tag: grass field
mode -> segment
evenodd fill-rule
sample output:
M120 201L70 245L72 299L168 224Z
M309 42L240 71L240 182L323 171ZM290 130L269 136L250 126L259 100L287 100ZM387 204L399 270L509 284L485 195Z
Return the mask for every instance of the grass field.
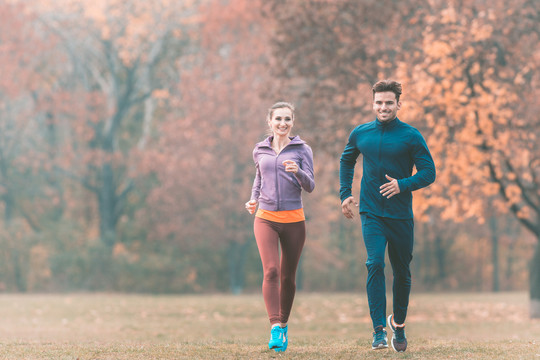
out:
M269 330L261 295L164 296L109 294L31 295L0 295L0 359L310 359L540 359L540 320L528 319L528 297L526 293L436 294L412 294L407 326L409 347L406 353L396 353L392 350L371 351L371 327L365 294L312 294L298 293L289 324L289 347L286 353L278 354L267 349Z

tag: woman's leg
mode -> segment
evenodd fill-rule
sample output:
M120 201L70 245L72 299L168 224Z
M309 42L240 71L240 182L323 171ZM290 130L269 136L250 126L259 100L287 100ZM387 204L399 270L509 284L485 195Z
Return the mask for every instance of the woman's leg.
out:
M255 217L254 224L254 232L262 263L263 269L263 276L262 291L264 300L270 323L275 324L280 322L280 306L279 302L280 297L279 280L280 273L279 262L279 250L278 246L279 238L276 225L281 225L270 221Z
M282 250L281 257L281 273L280 320L282 324L286 324L289 318L295 296L296 286L296 272L303 247L305 242L306 234L305 221L300 222L281 224L280 241Z

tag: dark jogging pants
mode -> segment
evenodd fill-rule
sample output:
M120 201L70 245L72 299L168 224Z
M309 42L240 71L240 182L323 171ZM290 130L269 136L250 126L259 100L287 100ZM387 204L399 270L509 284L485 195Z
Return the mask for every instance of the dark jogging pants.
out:
M398 324L405 323L411 287L411 279L410 264L412 257L414 238L414 224L412 219L403 220L380 217L365 213L361 213L362 232L367 252L367 259L366 264L368 271L367 284L366 284L370 313L374 328L380 325L386 327L386 295L384 270L385 264L385 251L388 243L388 253L393 272L393 307L394 321Z

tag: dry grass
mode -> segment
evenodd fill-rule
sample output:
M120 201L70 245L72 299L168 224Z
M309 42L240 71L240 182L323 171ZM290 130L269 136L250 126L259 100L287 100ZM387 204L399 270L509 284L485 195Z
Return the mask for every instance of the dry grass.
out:
M409 350L399 354L389 350L371 351L371 328L365 294L307 294L299 293L289 325L290 344L286 353L278 354L267 349L268 325L261 295L167 296L104 294L41 295L0 295L0 359L292 359L540 359L540 320L528 319L528 299L526 293L480 294L412 294L407 331Z

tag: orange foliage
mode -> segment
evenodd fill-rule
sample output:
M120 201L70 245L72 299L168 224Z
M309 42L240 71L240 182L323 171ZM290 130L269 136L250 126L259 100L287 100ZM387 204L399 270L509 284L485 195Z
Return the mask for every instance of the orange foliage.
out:
M540 182L533 183L535 169L531 168L527 160L533 147L538 152L537 144L527 139L525 134L533 134L533 139L537 136L540 129L530 116L531 102L539 93L539 86L531 79L539 64L533 60L533 54L539 50L537 36L531 36L530 30L534 23L526 14L530 9L529 1L516 1L511 4L501 1L490 3L477 2L474 13L465 3L458 7L454 4L444 5L438 10L442 16L442 21L435 16L429 17L424 33L423 56L409 58L403 66L415 61L419 64L411 75L412 99L418 108L417 113L429 111L428 125L434 124L431 113L439 119L450 118L451 122L441 122L432 134L438 141L430 142L439 170L437 182L445 184L447 196L456 204L442 213L447 217L459 216L453 209L460 209L465 200L477 198L484 206L475 205L475 211L464 211L462 215L482 218L489 210L486 194L494 195L502 186L509 206L513 204L524 209L525 196L538 203L538 196L534 191L523 191L540 187ZM519 9L510 18L506 13L509 8ZM526 125L520 119L530 118ZM495 171L490 173L489 166L493 167ZM524 81L524 72L529 80Z

